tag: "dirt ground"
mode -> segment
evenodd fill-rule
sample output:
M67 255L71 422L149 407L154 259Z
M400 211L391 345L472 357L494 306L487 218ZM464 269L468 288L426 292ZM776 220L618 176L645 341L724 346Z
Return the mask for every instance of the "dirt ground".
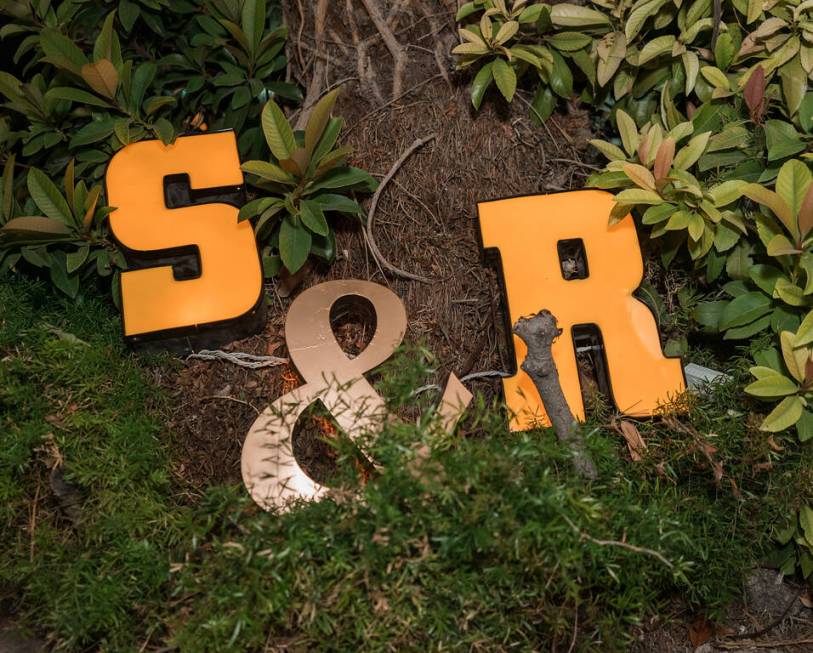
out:
M596 160L587 142L594 134L587 111L571 104L541 127L534 127L528 117L529 94L521 89L511 107L488 98L479 112L472 110L465 75L456 72L448 53L456 40L454 0L313 1L288 4L290 78L308 90L305 109L335 85L343 89L334 113L345 118L344 142L355 148L350 162L382 178L417 138L435 137L406 160L382 195L375 216L374 237L384 257L394 266L429 279L429 284L383 272L371 254L359 224L346 218L336 223L338 258L332 266L313 266L293 296L305 288L330 279L365 279L388 286L404 300L408 316L407 342L421 342L437 357L437 382L443 384L448 374L513 369L507 354L503 309L496 272L484 263L478 239L476 202L506 196L581 188ZM164 366L153 370L155 381L166 389L178 407L170 428L177 446L175 476L177 491L193 503L209 485L240 482L241 445L253 420L267 404L303 382L291 364L254 370L223 362L187 360L170 371ZM636 652L714 650L701 642L704 624L674 607L671 618L657 618L636 630ZM268 285L269 313L264 332L228 346L226 350L287 357L282 327L291 300L276 282ZM811 628L806 609L769 633L780 644L773 648L728 647L724 650L811 651L813 644L789 644ZM723 632L754 633L772 622L770 610L754 615L746 606L735 606ZM350 321L338 328L338 338L348 351L359 351L370 336L370 324ZM296 449L304 468L315 469L328 450L314 446ZM481 378L468 386L492 398L499 393L499 380ZM364 5L378 7L393 39L385 39ZM369 208L370 197L358 198Z

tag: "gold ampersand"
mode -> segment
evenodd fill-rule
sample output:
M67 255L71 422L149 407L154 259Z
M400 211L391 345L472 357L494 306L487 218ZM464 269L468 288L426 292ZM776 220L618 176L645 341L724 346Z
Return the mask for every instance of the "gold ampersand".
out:
M406 310L400 298L387 288L371 282L356 280L342 280L322 283L305 291L292 303L286 319L285 335L291 359L306 383L274 401L254 422L243 445L241 466L243 480L254 501L265 509L282 508L294 498L317 499L328 490L309 477L296 461L292 447L294 428L299 417L314 401L321 401L347 435L354 440L363 434L380 432L387 415L384 401L363 375L389 358L403 340L407 324ZM367 299L375 310L376 328L370 343L357 357L351 359L342 350L335 338L330 321L331 307L346 296ZM451 431L473 397L452 373L439 409L444 429Z

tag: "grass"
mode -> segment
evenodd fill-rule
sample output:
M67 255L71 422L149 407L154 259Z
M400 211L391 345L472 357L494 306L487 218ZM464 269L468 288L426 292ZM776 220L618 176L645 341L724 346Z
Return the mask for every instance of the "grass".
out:
M574 478L566 455L548 432L509 433L499 408L478 405L454 439L439 433L428 415L435 398L423 397L425 419L392 425L368 446L383 471L361 487L351 449L337 451L341 476L333 498L279 515L259 512L241 486L212 487L196 506L177 501L171 479L174 451L163 417L173 409L150 384L146 368L161 362L135 358L121 346L118 319L105 302L89 298L70 304L34 282L0 281L0 417L4 445L0 451L0 588L19 616L51 639L57 650L148 651L169 645L190 652L262 651L266 645L312 651L528 650L557 644L564 651L576 632L576 650L627 651L629 627L677 595L690 607L712 612L739 595L743 574L771 548L771 536L800 502L812 498L810 451L780 437L769 443L738 391L738 378L695 401L677 422L638 424L649 449L643 461L630 463L619 435L597 422L585 426L601 480L587 487ZM413 402L408 391L426 377L427 361L420 350L389 362L378 384L392 404ZM67 518L51 488L48 470L62 460L66 479L77 488L82 516L75 522ZM650 553L630 550L609 541L659 552L669 565Z

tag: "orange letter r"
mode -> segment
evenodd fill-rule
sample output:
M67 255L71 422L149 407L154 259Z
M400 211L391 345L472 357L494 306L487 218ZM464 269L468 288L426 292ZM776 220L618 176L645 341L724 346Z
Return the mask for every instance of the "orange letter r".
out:
M535 195L483 202L478 205L483 247L497 249L501 257L510 320L513 325L522 316L548 309L557 319L563 332L552 348L564 394L575 416L584 420L584 411L572 333L573 326L596 324L601 332L613 401L620 411L631 416L649 416L686 388L680 360L663 357L655 317L633 294L643 278L643 263L633 220L629 215L614 226L607 223L614 201L611 194L596 189L545 195ZM511 426L516 430L525 430L540 422L549 423L533 381L519 369L514 376L504 379L505 399L514 416ZM587 268L580 278L566 278L558 251L562 241L581 241ZM514 335L517 368L526 356L525 344Z

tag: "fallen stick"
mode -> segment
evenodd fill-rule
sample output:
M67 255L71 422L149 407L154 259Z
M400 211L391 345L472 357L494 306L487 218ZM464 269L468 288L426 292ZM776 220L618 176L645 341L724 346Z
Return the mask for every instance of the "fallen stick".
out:
M572 454L574 467L579 475L590 480L597 479L597 471L594 463L586 449L580 430L579 424L572 413L562 391L558 373L551 351L551 345L561 333L555 317L548 310L543 310L533 316L520 318L513 328L513 333L520 337L527 346L528 352L521 367L533 380L558 439L567 446Z
M422 139L417 139L401 156L395 163L380 183L373 196L368 214L365 230L366 240L376 262L381 266L397 276L424 283L431 283L430 279L401 269L390 263L383 255L378 247L373 234L374 219L376 210L382 191L410 155L418 148L435 139L437 135L433 134Z

